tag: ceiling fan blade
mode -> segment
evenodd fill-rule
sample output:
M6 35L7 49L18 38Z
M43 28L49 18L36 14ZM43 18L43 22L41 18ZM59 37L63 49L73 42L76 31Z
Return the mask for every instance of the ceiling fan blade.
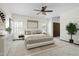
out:
M40 11L42 10L34 9L34 11Z
M46 15L46 13L44 12L41 13L44 15Z
M46 12L53 12L53 10L45 10L47 11L43 11Z
M37 13L38 16L41 12L38 12L40 13Z

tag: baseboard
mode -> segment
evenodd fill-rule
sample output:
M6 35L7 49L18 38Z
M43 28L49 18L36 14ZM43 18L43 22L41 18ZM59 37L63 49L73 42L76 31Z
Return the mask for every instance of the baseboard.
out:
M59 40L69 43L70 42L62 39ZM79 45L78 43L72 43L72 44ZM71 44L71 43L70 43Z

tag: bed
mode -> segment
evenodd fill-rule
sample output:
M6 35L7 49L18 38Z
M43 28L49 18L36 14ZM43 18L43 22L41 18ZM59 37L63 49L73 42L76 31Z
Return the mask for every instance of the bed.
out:
M32 34L30 35L25 35L25 45L26 49L29 49L37 47L46 45L55 43L53 41L53 37L45 34Z

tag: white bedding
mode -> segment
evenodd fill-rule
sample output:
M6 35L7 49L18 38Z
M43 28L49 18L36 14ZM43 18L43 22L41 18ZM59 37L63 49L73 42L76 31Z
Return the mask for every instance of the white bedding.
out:
M29 47L30 45L31 47L29 48L36 47L43 45L49 44L53 43L53 38L51 36L43 34L34 34L32 35L25 35L25 45ZM39 46L39 44L40 44L40 45ZM33 45L34 45L34 46L33 47Z

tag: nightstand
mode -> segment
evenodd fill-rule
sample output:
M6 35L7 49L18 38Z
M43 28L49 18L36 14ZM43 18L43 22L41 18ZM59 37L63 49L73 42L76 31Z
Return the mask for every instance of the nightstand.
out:
M20 35L18 36L19 38L20 39L24 40L24 35Z

